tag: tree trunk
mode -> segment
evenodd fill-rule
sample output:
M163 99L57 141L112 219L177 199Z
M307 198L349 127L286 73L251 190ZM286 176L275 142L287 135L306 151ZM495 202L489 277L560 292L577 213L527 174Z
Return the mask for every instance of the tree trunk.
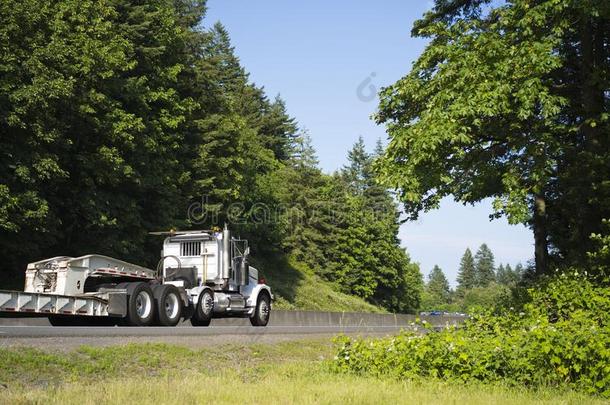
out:
M599 77L606 63L606 59L604 41L605 39L603 34L605 26L603 22L588 16L583 16L580 33L581 71L581 92L582 114L582 130L587 151L591 152L595 154L599 153L600 143L600 121L604 108L605 101L604 94L605 89L603 86ZM596 124L591 126L590 120Z
M579 165L579 170L583 184L583 199L580 210L581 223L578 230L581 260L585 258L585 252L591 248L589 238L592 233L599 232L599 228L603 214L599 203L590 203L591 199L597 192L607 178L604 174L607 170L606 161L601 159L608 146L607 139L601 118L604 111L605 100L604 95L605 88L602 80L604 67L608 63L604 44L605 38L604 34L605 24L601 19L585 15L583 15L580 31L581 73L581 123L581 132L584 143L584 148Z
M546 202L544 196L540 194L535 196L534 205L534 215L533 222L535 246L535 258L536 274L539 276L547 273L548 269L548 248L546 216Z

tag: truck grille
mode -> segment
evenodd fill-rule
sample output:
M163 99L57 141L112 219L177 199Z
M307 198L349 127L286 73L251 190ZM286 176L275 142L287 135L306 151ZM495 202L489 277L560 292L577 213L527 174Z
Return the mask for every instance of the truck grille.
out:
M197 241L195 242L181 242L180 245L180 255L183 257L189 257L200 256L201 254L201 242Z

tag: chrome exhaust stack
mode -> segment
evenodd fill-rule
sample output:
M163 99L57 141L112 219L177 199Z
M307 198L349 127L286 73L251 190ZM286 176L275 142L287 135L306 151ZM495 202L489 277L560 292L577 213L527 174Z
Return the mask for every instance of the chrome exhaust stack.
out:
M223 245L222 266L222 278L225 284L228 285L230 277L231 264L230 251L230 236L231 238L230 232L226 223L225 222L222 241Z

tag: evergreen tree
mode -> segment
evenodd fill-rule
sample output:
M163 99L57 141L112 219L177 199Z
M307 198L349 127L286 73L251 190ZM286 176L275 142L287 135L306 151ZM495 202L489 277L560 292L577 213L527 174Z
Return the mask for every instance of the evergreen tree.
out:
M501 262L497 267L495 273L495 281L501 284L502 284L500 280L505 280L508 278L508 274L507 270L504 265ZM508 264L507 267L511 267Z
M291 154L291 147L298 136L298 128L295 119L289 116L287 112L285 103L278 95L273 102L265 108L260 132L264 138L264 146L274 152L275 158L281 161L287 161Z
M319 162L316 152L313 146L311 137L307 130L303 130L300 134L296 136L291 147L291 152L290 163L296 168L300 170L317 170Z
M388 190L380 181L373 168L375 162L383 153L383 146L380 139L378 139L373 153L369 158L368 164L363 174L364 180L365 178L366 187L364 191L364 195L368 203L368 208L378 217L391 216L395 216L397 221L399 218L399 211L393 195Z
M494 256L488 246L484 242L480 247L475 256L475 286L480 287L485 287L495 280Z
M518 263L515 267L514 272L518 278L519 280L524 275L525 271L525 270L522 264L520 263Z
M426 285L426 292L440 305L449 303L450 295L450 287L448 281L441 268L436 264L428 276L428 281Z
M460 266L457 277L458 286L457 290L459 295L463 295L465 291L471 289L477 285L475 262L471 251L468 247L465 252L460 261Z
M520 280L520 274L508 264L507 264L505 268L508 278L506 285L511 286L516 286L517 284Z
M384 147L381 139L380 138L376 140L375 148L373 154L373 158L376 159L380 158L383 156L385 148Z
M371 156L366 152L365 143L361 135L348 153L348 165L342 169L342 176L354 193L359 194L363 194L370 182L371 172Z
M512 287L516 286L521 279L522 273L522 267L519 263L514 269L508 264L505 266L499 266L497 272L496 278L498 283L505 286Z

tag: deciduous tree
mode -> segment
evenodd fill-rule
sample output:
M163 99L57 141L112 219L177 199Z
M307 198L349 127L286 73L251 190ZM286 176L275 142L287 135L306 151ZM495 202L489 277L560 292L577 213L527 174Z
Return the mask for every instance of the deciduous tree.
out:
M582 257L587 250L590 233L599 228L601 219L610 213L605 197L609 193L608 176L610 141L608 127L608 30L610 7L606 1L571 1L515 0L497 4L488 1L438 0L433 10L415 24L412 35L429 39L429 44L409 74L393 85L382 90L377 122L386 124L391 141L378 168L387 184L398 189L408 213L415 218L419 212L438 207L440 200L449 194L462 203L475 203L489 197L494 199L494 216L506 215L510 223L528 223L534 231L537 274L547 272L549 243L565 258Z

